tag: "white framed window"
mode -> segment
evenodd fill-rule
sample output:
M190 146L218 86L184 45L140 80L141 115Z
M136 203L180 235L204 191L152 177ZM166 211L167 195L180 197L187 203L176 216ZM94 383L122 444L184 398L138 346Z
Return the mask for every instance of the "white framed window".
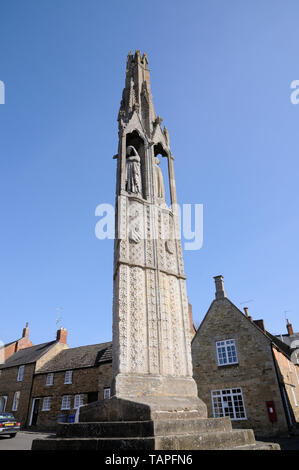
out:
M294 366L297 379L298 385L299 383L299 377L298 370L298 366L294 365L296 366Z
M65 373L65 377L64 384L72 384L72 376L73 372L71 369L70 371L66 371Z
M18 392L15 392L13 400L12 411L17 411L20 397L20 391L16 391Z
M25 366L23 365L21 366L20 366L18 370L17 381L19 382L23 381L24 373Z
M49 373L48 375L47 373L46 380L46 386L52 386L54 382L54 373Z
M51 397L44 397L43 400L42 411L50 411L51 409Z
M211 392L213 411L213 415L215 418L229 416L231 420L243 420L247 419L246 414L245 406L243 398L242 389L240 388L232 388L234 389L213 390Z
M230 340L225 340L216 342L217 355L218 363L219 366L234 364L237 364L238 362L236 347L234 339L228 339Z
M70 395L66 395L62 397L62 401L61 410L69 410L71 407L71 397Z
M75 394L74 401L74 409L78 409L79 407L83 405L83 395L81 394L77 394L76 396Z
M110 388L104 388L104 399L110 398L111 394L111 392Z
M298 404L295 392L295 387L292 386L291 389L292 393L295 406L298 406Z
M5 410L7 402L7 397L5 394L4 396L0 396L0 412L6 411Z

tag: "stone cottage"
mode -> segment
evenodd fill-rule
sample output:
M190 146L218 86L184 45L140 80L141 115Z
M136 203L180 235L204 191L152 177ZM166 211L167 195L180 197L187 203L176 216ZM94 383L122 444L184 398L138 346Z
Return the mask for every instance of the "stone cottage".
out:
M30 401L34 375L45 363L51 359L63 349L68 348L66 341L66 331L62 327L57 333L56 340L21 349L9 356L7 360L2 364L0 364L0 400L2 411L11 411L20 422L22 427L27 426L29 419L29 405Z
M292 363L290 357L290 349L277 338L268 333L265 329L263 320L253 321L245 307L245 314L239 310L227 297L224 289L223 276L215 276L216 296L197 331L192 343L192 352L194 377L198 385L199 395L207 405L210 417L230 416L234 428L252 428L257 436L269 436L286 434L296 426L298 419L299 385L298 374L298 366Z
M0 347L0 361L1 365L4 362L11 356L15 353L22 349L28 348L33 346L33 344L29 338L29 327L27 322L26 325L22 333L22 337L9 343L5 344L1 347L1 344Z
M110 396L110 385L112 374L112 355L111 350L112 342L84 346L63 350L35 372L31 396L29 426L33 428L44 429L50 430L55 429L57 422L70 422L74 421L76 410L81 406Z

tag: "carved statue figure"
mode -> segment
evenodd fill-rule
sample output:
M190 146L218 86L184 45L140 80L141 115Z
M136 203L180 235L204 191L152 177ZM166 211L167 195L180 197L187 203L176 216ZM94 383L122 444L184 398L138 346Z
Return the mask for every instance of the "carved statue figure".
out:
M126 191L137 194L142 194L141 172L140 167L140 157L134 146L128 146L126 153L127 158L126 159Z
M156 157L154 158L155 166L155 175L156 185L157 195L159 198L163 198L165 201L165 191L164 187L163 176L161 168L158 166L160 163L159 159Z

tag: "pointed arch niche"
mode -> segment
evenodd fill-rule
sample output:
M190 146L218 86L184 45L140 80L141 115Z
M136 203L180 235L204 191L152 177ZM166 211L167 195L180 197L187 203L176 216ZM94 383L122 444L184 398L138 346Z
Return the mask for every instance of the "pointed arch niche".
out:
M164 184L165 194L165 201L168 207L171 207L172 201L172 200L169 181L169 161L168 154L161 143L158 143L154 145L154 156L158 158L160 162L159 166L162 172Z
M146 167L145 152L145 144L143 139L135 129L133 132L126 134L126 148L129 146L133 146L136 150L140 157L141 162L141 166L142 188L142 196L145 200L148 196L148 190L147 183L145 175L146 175L146 170L145 165Z

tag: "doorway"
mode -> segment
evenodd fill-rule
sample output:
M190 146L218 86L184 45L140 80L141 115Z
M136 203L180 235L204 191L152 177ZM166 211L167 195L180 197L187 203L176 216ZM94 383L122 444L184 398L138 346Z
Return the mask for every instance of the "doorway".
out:
M40 401L40 398L34 398L32 403L32 407L30 423L29 425L31 426L35 426L37 423L38 414Z

